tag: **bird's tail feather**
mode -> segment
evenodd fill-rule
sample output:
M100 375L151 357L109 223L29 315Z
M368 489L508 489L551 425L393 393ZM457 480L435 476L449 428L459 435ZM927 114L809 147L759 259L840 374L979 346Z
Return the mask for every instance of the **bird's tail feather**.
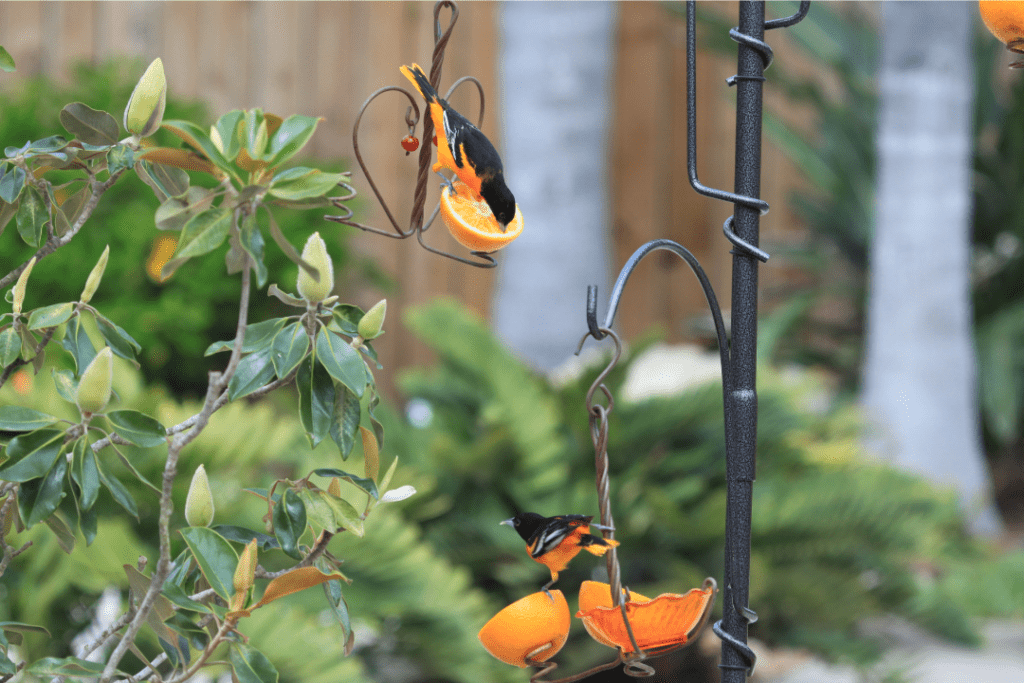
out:
M400 72L408 78L413 84L428 103L437 100L437 92L431 85L421 67L415 63L410 66L400 66Z
M606 539L589 534L583 534L580 539L579 544L583 549L597 556L603 556L609 549L619 546L619 542L613 539Z

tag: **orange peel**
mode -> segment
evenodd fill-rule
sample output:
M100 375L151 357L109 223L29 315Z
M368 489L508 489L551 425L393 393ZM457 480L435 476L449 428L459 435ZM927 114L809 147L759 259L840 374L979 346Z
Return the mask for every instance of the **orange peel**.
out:
M455 191L454 195L447 185L441 188L440 214L452 236L461 244L472 251L486 253L494 252L508 245L522 233L523 225L522 215L517 204L515 216L503 232L487 203L468 186L457 178L453 183Z
M568 605L562 592L554 589L551 593L553 600L544 592L533 593L505 607L487 622L478 634L478 638L490 654L505 663L523 668L529 666L527 659L538 662L548 660L560 651L567 639L571 620Z
M693 588L685 594L663 594L651 599L636 593L631 593L629 601L625 603L627 615L639 648L643 650L661 649L687 643L702 626L713 603L715 588L711 585L704 588ZM601 644L630 653L634 650L620 608L612 606L611 592L608 584L588 581L581 586L580 597L580 609L575 616L581 619L588 633Z
M993 35L1004 44L1008 44L1016 39L1024 39L1024 1L1018 0L979 0L979 10L984 24Z

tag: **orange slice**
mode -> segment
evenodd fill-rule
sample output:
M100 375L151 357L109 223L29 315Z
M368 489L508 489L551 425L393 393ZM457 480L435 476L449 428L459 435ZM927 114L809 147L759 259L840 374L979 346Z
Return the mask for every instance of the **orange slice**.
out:
M1024 39L1024 1L1016 0L980 0L979 6L980 13L984 23L989 30L997 39L1006 44L1016 39Z
M461 244L472 251L487 253L496 251L508 245L521 234L523 227L523 220L517 204L514 219L506 226L504 233L486 202L480 197L475 195L468 185L457 179L454 182L455 194L446 186L442 187L441 193L440 210L441 216L453 237Z
M486 623L477 636L490 655L508 664L524 668L529 665L526 660L545 661L558 653L565 643L570 628L570 612L562 591L552 590L553 601L543 592L533 593L507 606Z
M686 594L663 594L652 600L635 593L631 594L631 600L626 603L626 612L638 646L644 650L664 648L687 643L700 629L713 603L715 589L712 585L702 589L692 589ZM581 586L580 611L575 615L582 620L586 629L595 640L604 645L619 648L628 653L634 651L620 608L611 606L611 595L608 585L595 582L596 586Z

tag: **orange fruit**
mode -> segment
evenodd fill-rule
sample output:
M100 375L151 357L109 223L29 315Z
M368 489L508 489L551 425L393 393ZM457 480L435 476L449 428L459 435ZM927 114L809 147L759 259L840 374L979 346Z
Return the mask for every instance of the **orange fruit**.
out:
M663 594L652 600L635 593L626 605L626 611L637 645L644 650L664 648L687 643L704 623L706 614L713 604L715 588L711 586L703 589L693 589L685 594ZM582 620L586 629L595 640L604 645L621 649L625 652L632 652L633 648L620 608L611 606L611 595L607 584L589 582L597 585L581 587L580 610L575 616Z
M441 216L453 237L461 244L470 250L487 253L496 251L508 245L521 234L523 227L523 220L517 204L514 219L506 226L504 233L486 202L480 197L475 195L468 185L457 179L454 182L455 191L454 196L447 186L442 187L441 193L440 210Z
M979 5L980 14L987 28L997 39L1006 44L1016 39L1024 39L1024 1L1016 0L980 0Z
M533 593L507 606L487 622L478 634L478 638L490 654L505 663L523 668L529 666L526 660L545 661L559 652L567 640L570 624L570 612L562 591L552 590L553 601L543 592Z

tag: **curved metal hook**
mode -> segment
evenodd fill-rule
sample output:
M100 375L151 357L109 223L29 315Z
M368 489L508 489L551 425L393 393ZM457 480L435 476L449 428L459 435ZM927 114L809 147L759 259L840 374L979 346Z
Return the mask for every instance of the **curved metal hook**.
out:
M810 6L810 0L802 0L797 12L790 16L766 21L764 26L766 30L788 27L800 22L806 17Z
M613 326L615 315L625 286L630 276L642 259L650 253L657 250L667 250L680 256L690 267L698 279L703 290L715 325L721 359L723 382L728 388L730 374L729 345L723 318L711 283L696 257L682 245L666 238L648 242L637 249L622 268L613 288L604 325L597 327L596 319L597 287L593 286L588 287L587 313L589 333L599 339L603 337L594 334L595 326L600 334Z
M379 89L370 95L359 110L353 126L352 142L354 155L366 179L397 234L375 228L351 221L352 211L345 207L348 212L348 216L325 216L325 219L353 226L365 231L397 239L403 239L410 236L417 230L414 225L407 231L402 231L372 177L362 156L359 145L358 136L361 120L367 108L372 101L385 92L394 91L401 92L410 100L410 106L406 114L406 122L412 121L411 126L415 126L420 118L419 107L413 95L404 88L397 86L386 86ZM349 186L354 197L355 189ZM409 117L412 110L413 116ZM339 202L344 200L337 198Z

